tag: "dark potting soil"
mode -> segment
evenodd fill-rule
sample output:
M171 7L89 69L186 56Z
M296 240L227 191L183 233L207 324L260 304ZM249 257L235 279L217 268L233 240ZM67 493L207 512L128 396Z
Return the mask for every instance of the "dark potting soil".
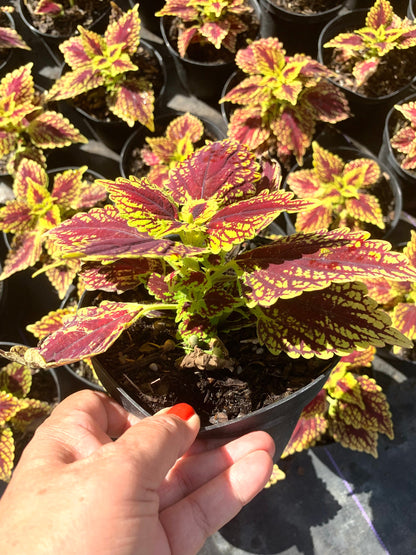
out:
M329 10L333 8L338 5L342 4L341 0L338 1L334 0L271 0L273 4L288 11L301 14L312 14L324 12Z
M155 53L151 50L142 45L140 45L136 53L132 57L132 62L140 69L135 72L127 72L126 78L143 78L144 81L152 83L155 98L157 98L164 84L164 75L158 59ZM101 121L120 121L108 108L106 101L106 91L104 87L99 87L75 97L71 100L75 106L83 110L83 111Z
M257 341L254 327L238 330L221 337L229 355L226 359L213 358L196 348L190 355L186 355L175 337L175 322L171 319L158 320L143 318L125 332L106 353L98 356L98 360L133 399L150 413L179 402L186 402L192 405L200 417L203 426L227 421L257 410L289 395L309 383L321 373L325 364L320 360L292 359L283 353L275 357Z
M224 47L218 49L208 42L202 43L195 42L190 44L187 49L185 58L204 63L229 63L234 62L235 54L237 51L247 46L249 42L255 40L258 36L260 29L260 22L255 12L243 14L239 17L247 27L247 31L238 34L237 36L235 52L231 52ZM164 21L166 21L166 35L173 49L177 50L176 46L179 33L181 33L188 25L176 17L165 16Z
M324 49L323 55L325 64L337 74L331 79L343 87L367 97L373 97L375 98L388 95L395 92L409 84L416 74L416 48L410 48L406 50L392 50L383 57L375 74L370 77L366 83L358 87L352 74L353 64L351 60L342 60L334 49Z
M63 15L54 15L46 14L38 15L34 13L39 0L23 0L31 17L33 26L40 32L47 35L58 37L68 37L73 35L76 31L79 24L86 28L92 25L96 19L102 15L110 6L110 0L77 0L72 7L70 0L60 0L60 3L63 7Z

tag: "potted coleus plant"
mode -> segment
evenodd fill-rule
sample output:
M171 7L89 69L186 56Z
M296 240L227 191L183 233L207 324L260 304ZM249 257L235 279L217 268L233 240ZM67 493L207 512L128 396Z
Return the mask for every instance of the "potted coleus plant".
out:
M30 439L36 428L49 414L52 408L59 401L56 377L52 372L41 371L32 375L30 368L15 362L10 362L0 367L0 480L7 482L11 477L14 466L24 447ZM1 348L10 348L11 344L0 343Z
M177 71L183 85L200 99L211 101L218 99L226 79L232 71L236 51L258 36L259 26L259 17L257 4L250 0L222 0L215 2L208 0L166 0L165 5L155 15L161 18L161 31L164 42L174 60Z
M188 112L181 114L177 112L155 118L155 131L151 133L140 129L134 132L123 147L120 156L120 162L121 176L126 177L133 175L139 177L147 176L150 182L160 185L168 178L169 170L190 155L198 148L204 145L206 141L225 138L225 134L207 118L198 117Z
M141 416L179 400L192 403L200 415L204 426L200 435L229 437L259 426L276 436L279 457L291 434L303 407L315 396L326 380L330 360L358 349L390 343L408 346L412 343L391 326L387 316L368 295L360 278L383 275L391 279L415 279L416 272L404 254L392 252L388 243L369 239L367 233L341 229L263 239L260 233L283 211L299 211L310 204L280 189L280 167L265 161L263 169L245 145L227 139L206 145L170 171L169 180L160 188L144 178L103 180L113 204L75 216L47 233L64 259L78 258L82 264L80 273L90 295L74 315L64 319L63 325L42 341L38 347L1 355L30 362L35 366L55 366L91 356L101 383L123 404Z
M0 6L0 69L6 65L12 53L12 49L17 48L28 50L30 50L30 48L18 32L16 31L13 19L11 15L14 10L13 6Z
M23 158L17 170L13 184L14 199L7 202L0 210L0 230L13 236L0 279L4 280L15 273L39 264L61 299L76 276L79 265L78 261L56 261L54 243L43 235L45 231L52 228L79 211L88 209L105 200L107 196L105 188L93 180L99 176L92 174L92 180L87 179L87 166L53 172L52 176L36 161ZM48 183L53 176L53 184Z
M358 118L364 118L372 137L380 135L385 116L392 105L400 99L407 95L416 73L416 59L415 55L416 37L416 27L415 23L394 13L391 3L387 0L376 0L370 10L356 10L339 16L330 21L323 30L319 39L318 59L334 71L334 75L330 79L346 93L353 113ZM364 129L357 125L358 139L363 140Z
M311 447L320 442L334 441L340 443L343 447L367 453L377 458L377 447L380 434L384 434L390 439L394 439L393 422L388 400L381 387L374 378L368 375L376 350L373 346L363 351L357 351L343 357L333 370L323 388L318 394L304 409L293 433L282 455L283 458Z
M62 43L59 47L70 70L64 72L60 78L53 84L47 95L47 100L58 100L71 99L71 103L87 118L94 130L111 149L119 150L136 122L152 130L154 126L155 99L161 94L165 83L165 72L161 57L151 45L140 39L140 21L137 4L127 12L123 12L116 4L112 2L112 10L109 24L103 36L79 26L79 36L73 37Z
M236 58L237 66L247 75L221 98L220 103L228 102L241 105L229 117L228 136L248 145L250 149L259 154L268 154L276 156L285 164L294 156L299 164L302 164L304 154L311 143L319 122L336 123L349 117L348 103L343 93L327 80L333 74L327 68L310 57L302 54L287 56L282 44L277 38L271 37L253 42L246 48L238 51Z
M300 198L312 200L316 203L311 209L300 212L296 215L295 226L296 231L312 232L323 228L332 229L340 227L348 227L354 230L362 229L371 232L372 237L384 238L393 231L399 220L402 206L400 187L394 176L388 173L378 160L350 147L339 147L329 150L323 147L316 140L312 144L312 155L307 158L303 168L296 167L287 175L286 185Z
M3 166L3 173L14 175L19 164L23 158L29 158L35 160L43 166L46 166L45 150L65 147L75 143L87 143L88 139L79 132L66 117L57 111L49 109L43 93L36 89L31 71L34 64L28 63L5 75L0 82L0 96L2 100L0 107L0 160Z
M393 107L387 115L385 122L383 133L383 142L379 153L379 157L396 176L400 184L403 195L403 203L407 212L416 216L416 206L414 193L416 185L416 96L412 95L407 97Z

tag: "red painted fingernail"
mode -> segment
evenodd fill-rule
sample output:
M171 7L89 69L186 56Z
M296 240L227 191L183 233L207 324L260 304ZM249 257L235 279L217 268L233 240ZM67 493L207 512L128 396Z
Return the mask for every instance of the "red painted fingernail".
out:
M171 407L167 412L167 414L171 414L175 415L179 417L183 420L186 421L190 419L195 413L194 409L189 404L185 403L180 403Z

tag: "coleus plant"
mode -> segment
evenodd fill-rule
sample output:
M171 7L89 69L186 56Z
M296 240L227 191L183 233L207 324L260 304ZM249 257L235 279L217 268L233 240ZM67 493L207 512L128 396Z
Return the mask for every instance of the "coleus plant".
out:
M324 228L331 229L339 227L348 227L354 229L364 229L366 224L373 224L381 229L385 228L382 211L377 197L369 192L369 188L375 185L382 177L382 171L376 160L369 158L355 158L346 162L342 157L327 150L314 141L312 145L312 169L299 169L288 174L287 183L290 189L300 198L313 200L316 204L311 209L297 213L295 226L298 231L310 232Z
M223 47L233 53L236 51L236 44L238 35L247 30L247 26L241 18L242 14L252 13L253 9L246 0L166 0L165 4L161 10L155 13L156 16L173 16L180 19L182 26L178 32L177 47L180 56L185 57L189 46L194 43L203 44L211 44L217 49Z
M343 357L331 373L329 378L321 391L304 409L289 442L282 456L283 458L313 446L325 437L329 437L343 446L350 449L365 452L377 458L377 447L380 434L385 434L390 440L394 438L393 426L391 414L387 399L381 388L374 379L365 374L365 368L371 367L375 352L374 346L362 351L357 351Z
M32 374L29 368L16 362L11 362L0 369L0 480L9 481L14 466L15 448L15 438L17 433L23 433L31 426L38 424L50 413L52 405L48 402L29 397L32 385Z
M33 365L48 366L72 362L104 352L126 330L142 317L175 318L177 326L177 339L186 354L201 349L216 360L224 361L226 356L222 340L230 329L250 328L257 331L258 340L275 355L283 351L295 358L300 356L325 358L387 343L409 346L411 342L391 326L389 318L368 295L361 278L383 276L394 280L415 279L416 272L404 254L391 251L389 242L370 240L366 232L351 232L345 229L279 236L268 244L251 248L253 239L283 211L294 212L308 207L310 202L293 198L293 193L280 190L280 166L265 162L262 167L245 145L227 139L204 146L171 170L168 181L161 188L144 178L100 180L107 189L113 204L78 214L46 233L64 258L82 261L81 274L87 290L101 290L118 293L144 287L150 299L142 301L104 300L97 306L86 306L64 319L63 324L38 346L17 354L2 352L3 356L16 357Z
M13 28L8 26L0 26L0 52L4 49L15 48L19 48L27 50L31 50L19 33ZM0 6L0 16L1 12L6 13L12 13L15 9L11 6Z
M0 82L0 158L7 157L7 172L13 176L19 163L22 158L31 158L46 166L46 160L44 150L65 147L75 143L85 143L89 141L60 113L49 109L43 95L35 87L31 71L34 63L28 63L5 75Z
M327 68L303 53L287 57L282 44L277 38L271 37L255 41L246 48L238 51L236 57L237 66L248 75L219 101L243 105L232 113L228 128L228 135L232 138L248 145L250 149L260 154L274 150L283 162L293 155L301 166L306 151L312 141L318 122L334 123L347 119L350 114L346 97L336 86L327 80L333 73Z
M150 167L147 177L150 182L161 186L164 180L168 179L169 170L194 152L195 146L202 138L204 134L204 126L201 120L189 113L186 113L175 118L168 124L164 136L158 137L146 137L147 145L141 151L141 156L146 165Z
M137 121L153 131L154 129L153 117L155 96L152 83L140 75L139 67L132 61L138 50L140 42L140 19L138 13L138 4L124 13L113 1L110 22L103 36L78 25L79 35L64 41L59 47L70 70L65 73L53 84L46 97L50 100L56 100L72 98L99 88L104 89L106 105L109 111L132 127Z
M405 124L400 126L399 128L390 139L390 143L393 149L404 155L400 162L400 166L405 170L416 170L416 101L411 101L395 106L395 107L403 116Z
M371 295L383 308L389 315L395 328L399 330L410 340L416 341L416 282L413 280L405 280L397 282L383 278L377 279L366 279L366 285ZM416 267L416 232L411 229L411 238L405 246L403 250L404 253L414 267ZM399 346L393 346L392 351L397 354L405 353L404 349Z
M335 48L340 60L352 66L352 75L355 81L354 88L358 89L364 85L371 76L375 74L385 56L395 49L403 50L416 46L416 25L407 18L401 18L394 13L391 3L387 0L377 0L368 12L365 19L365 26L350 32L341 33L323 45L326 48Z
M45 169L34 160L23 159L18 167L13 184L14 199L7 202L0 210L0 229L4 232L12 235L11 247L5 259L0 279L5 279L15 273L41 262L50 281L62 299L75 277L79 266L78 261L55 261L55 245L49 238L44 236L44 232L56 226L79 211L88 209L105 200L107 196L105 188L97 183L91 183L84 177L87 167L69 169L55 175L49 191L50 179Z

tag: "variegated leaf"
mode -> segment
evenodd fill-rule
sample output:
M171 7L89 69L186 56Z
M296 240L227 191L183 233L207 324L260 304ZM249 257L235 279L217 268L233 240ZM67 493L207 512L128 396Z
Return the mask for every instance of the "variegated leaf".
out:
M410 290L410 285L408 281L394 282L385 278L375 278L373 279L367 279L363 280L367 287L369 296L375 300L380 304L385 305L392 305L399 299Z
M19 48L27 50L31 50L30 46L28 46L24 40L18 32L14 29L6 27L0 27L0 49L13 48Z
M177 44L177 48L180 56L183 58L186 56L186 52L189 46L193 40L197 38L199 34L197 26L193 26L186 28L182 31L178 37Z
M52 195L62 207L67 209L74 208L78 205L80 192L84 174L88 170L87 166L82 166L78 168L69 169L55 175L53 184Z
M369 454L377 458L378 456L377 450L378 438L378 432L361 428L358 429L348 425L340 419L331 419L329 426L329 432L335 441L339 442L343 447Z
M33 78L31 72L34 63L28 63L7 74L1 79L0 86L0 99L4 99L14 94L14 102L16 106L20 106L26 103L32 103L35 91Z
M39 425L50 413L52 408L50 404L47 402L36 399L29 399L27 398L22 400L22 406L18 413L13 417L12 422L13 428L17 430L23 431L30 425Z
M240 108L235 110L232 115L228 127L228 136L241 144L245 144L251 151L262 150L262 146L265 145L271 134L269 129L263 124L261 114L261 106L255 107Z
M115 207L109 205L102 209L93 209L87 213L80 213L49 232L49 237L58 242L60 249L65 256L84 258L90 260L117 260L121 257L132 258L167 256L181 256L201 253L202 249L186 247L178 243L165 239L156 240L146 233L140 233L129 225L125 219L121 217Z
M311 209L300 212L296 215L296 220L295 227L297 231L301 231L306 233L313 232L324 229L330 229L333 219L332 212L333 214L332 205L322 200L321 204Z
M163 6L159 11L155 13L156 16L161 17L166 15L169 16L177 16L184 21L191 21L198 16L198 11L188 2L183 2L183 0L166 0Z
M307 107L304 111L306 117L310 116L311 110L316 120L330 123L336 123L347 119L351 114L348 101L344 93L334 85L325 79L321 79L315 86L306 90L301 100L305 103Z
M373 346L371 346L366 349L362 351L355 351L352 353L341 358L342 362L348 364L348 370L351 371L355 369L366 367L371 367L376 353L376 348Z
M313 163L315 180L321 181L325 183L330 183L336 179L336 177L342 175L344 167L344 162L341 157L323 148L318 142L314 141L312 144L313 148Z
M198 142L203 136L204 132L204 126L201 120L188 112L174 119L168 124L165 135L168 141L178 141L185 136L189 137L190 141L194 143ZM152 140L150 137L147 142L152 146Z
M210 21L204 22L202 26L199 29L199 33L203 36L218 49L220 49L224 40L229 32L230 28L229 22L226 20L220 20L216 21Z
M371 76L375 74L379 66L380 58L374 57L373 58L367 59L361 62L355 63L352 73L356 80L356 86L359 87L363 85Z
M153 273L149 278L146 287L149 292L158 300L163 300L167 302L172 302L174 299L170 292L168 284L165 278L162 274L157 273Z
M395 280L415 279L416 269L412 268L403 254L388 250L392 247L388 242L366 239L367 234L363 232L351 233L344 229L338 229L328 232L324 231L307 234L300 233L278 239L273 245L257 248L242 254L236 258L236 263L244 273L242 279L245 286L244 294L252 304L271 305L280 297L285 298L296 296L302 292L325 288L333 282L342 282L375 277L384 277Z
M220 103L229 102L244 105L250 104L251 105L261 104L268 101L270 99L271 93L264 78L260 75L251 75L244 79L230 90L226 94L220 101Z
M42 251L42 238L39 232L33 231L35 232L28 232L15 237L12 244L12 248L9 252L4 263L3 270L0 279L5 279L11 275L34 265L40 258Z
M273 75L278 72L285 62L285 51L281 42L275 37L268 37L255 41L247 47L238 51L236 55L236 62L239 68L245 72L251 74L259 73Z
M377 161L369 158L357 158L345 164L344 171L344 176L346 183L353 185L357 188L365 188L371 186L379 180L381 176L381 169Z
M90 64L90 59L86 52L84 48L82 36L74 36L67 40L62 42L59 46L60 50L64 56L65 62L74 70Z
M105 351L121 334L127 328L137 319L141 311L141 307L133 303L127 303L104 301L97 307L85 307L78 310L74 317L66 319L63 326L44 340L39 349L39 354L49 363L61 365L77 361L86 357L94 356Z
M10 393L4 391L0 391L0 427L2 427L20 410L21 404L21 400L16 397Z
M23 233L31 227L32 216L30 208L24 200L11 200L4 206L0 208L0 229L6 233Z
M316 171L313 169L301 169L289 173L286 179L286 181L292 191L298 196L302 198L312 198L316 196L319 196L321 188L321 184Z
M271 193L260 194L252 198L241 201L233 205L225 206L214 215L207 226L207 231L211 249L214 254L222 250L229 251L233 245L241 243L256 236L258 232L274 221L282 211L294 212L306 208L310 205L309 201L293 199L293 193L278 191Z
M31 183L35 183L46 189L48 186L48 175L42 165L34 160L23 158L18 167L13 184L13 191L17 199L24 199L27 203L28 191Z
M366 296L366 287L359 283L334 284L322 291L303 294L301 303L298 299L281 299L269 308L255 310L258 317L258 336L271 352L276 353L284 351L294 358L301 356L308 358L315 356L325 359L337 354L342 356L359 348L366 348L370 345L381 347L386 344L409 343L404 336L391 327L391 321L387 314L377 308L376 304Z
M38 321L25 327L31 333L38 339L42 339L59 329L62 325L64 320L66 317L74 315L76 311L76 306L70 306L58 309L50 312L44 316Z
M385 229L385 226L383 218L383 213L377 197L367 193L357 193L357 198L347 198L345 202L346 208L349 216L360 221L369 223L375 225L381 229Z
M0 158L4 157L10 153L14 149L18 139L18 133L14 132L10 132L0 129ZM1 115L0 118L1 120Z
M362 398L359 383L354 375L350 372L346 372L342 378L340 378L333 383L332 387L328 387L327 389L332 398L339 400L346 404L358 406L362 410L366 409Z
M255 192L255 182L260 179L260 168L253 154L244 146L235 141L228 139L211 143L198 150L192 157L182 162L171 171L169 181L166 186L174 201L179 204L184 204L190 199L212 199L221 204L228 204L251 197Z
M405 247L404 246L403 252L413 266L416 268L416 232L415 230L411 230L411 237L409 241Z
M51 111L45 111L33 120L28 126L27 131L34 145L40 148L52 148L68 146L73 143L87 143L88 139L79 132L68 119L61 114Z
M300 452L314 446L322 437L328 427L328 423L325 416L319 415L311 416L307 418L301 416L297 423L290 439L283 452L281 457L284 458L297 452Z
M394 12L391 3L387 0L376 0L368 12L366 16L365 25L374 29L377 29L382 26L386 27L391 24L393 17Z
M399 330L407 337L411 340L416 340L416 305L412 303L400 302L394 308L391 314L392 321L394 326Z
M81 276L84 281L87 290L100 290L121 293L128 290L133 289L139 285L150 272L160 269L158 261L146 258L138 258L134 259L121 259L109 264L103 264L90 262L82 265Z
M141 24L138 12L139 4L135 4L130 10L122 14L122 16L109 24L104 34L105 42L109 45L122 45L122 50L131 56L136 52L140 42L140 34Z
M138 79L123 79L115 88L112 94L106 98L109 109L118 117L124 121L131 127L138 121L152 132L154 129L154 123L153 118L155 97L153 90L147 81Z
M79 261L69 261L69 263L64 263L50 267L45 270L45 273L51 284L57 292L59 299L63 300L68 291L68 289L74 281L79 270Z
M29 368L16 362L11 362L2 368L0 373L1 385L1 389L18 397L25 397L30 391L32 384L32 375Z
M62 4L54 2L51 0L39 0L35 7L34 14L39 15L49 14L52 15L58 15L63 12L63 8Z
M279 118L270 123L274 135L277 141L277 145L278 151L283 158L287 158L291 153L295 156L299 165L303 165L303 157L306 153L306 149L310 146L315 127L315 120L299 106L295 110L288 107L284 109Z
M105 78L100 71L101 70L83 66L78 69L66 73L58 79L47 93L47 100L61 100L74 97L105 84Z
M14 463L14 453L15 449L14 444L13 433L9 427L6 427L0 430L0 480L7 482L10 480Z
M345 49L349 52L358 52L362 50L365 46L363 38L357 34L351 33L340 33L335 37L330 40L324 44L324 48L335 48L343 50Z
M92 184L87 180L83 180L80 185L78 193L78 197L72 205L71 208L77 211L84 209L93 207L103 202L107 199L107 191L105 187L96 179Z

